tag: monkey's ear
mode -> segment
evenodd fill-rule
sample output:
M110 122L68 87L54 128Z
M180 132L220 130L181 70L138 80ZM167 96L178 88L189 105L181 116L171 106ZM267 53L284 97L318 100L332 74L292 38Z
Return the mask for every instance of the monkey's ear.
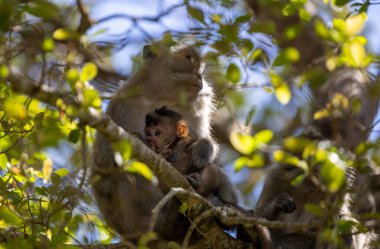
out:
M143 59L146 61L152 60L156 58L157 54L157 48L156 48L152 45L145 45L143 48Z
M189 122L185 120L181 120L177 122L176 135L181 138L183 138L187 137L189 133L188 123Z

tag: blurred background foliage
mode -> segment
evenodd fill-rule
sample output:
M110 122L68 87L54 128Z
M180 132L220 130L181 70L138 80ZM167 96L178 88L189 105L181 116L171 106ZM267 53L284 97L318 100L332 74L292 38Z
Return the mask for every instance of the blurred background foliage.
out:
M380 160L376 113L379 94L379 83L368 83L368 91L359 96L352 97L344 91L322 91L334 76L338 81L335 85L344 88L344 82L351 80L341 68L354 68L359 82L372 82L378 77L379 61L378 50L368 50L368 33L365 26L369 11L377 5L377 1L324 0L252 1L245 2L232 0L136 1L96 1L0 0L0 179L0 248L59 248L63 244L76 244L107 243L119 239L102 222L94 204L88 184L88 165L92 162L90 154L95 132L76 118L80 112L105 109L110 95L141 63L141 47L155 39L174 39L195 44L201 51L206 65L205 76L215 88L218 110L214 118L214 135L222 146L220 162L243 193L245 205L251 209L260 192L264 175L273 163L283 163L299 166L305 173L294 180L294 185L309 177L315 165L321 165L321 183L328 192L337 192L345 184L344 173L347 167L355 167L364 174L378 175ZM80 106L67 105L64 101L57 101L55 106L38 101L38 96L26 96L13 92L7 80L11 70L16 70L40 87L78 98ZM364 184L371 185L371 206L353 208L361 214L357 216L365 229L367 223L379 230L379 182L367 179ZM368 107L363 99L371 99L371 116L366 119L365 134L357 140L339 133ZM309 125L327 120L334 124L327 135L320 131L325 141L302 138L298 136L308 131ZM308 31L318 46L296 46ZM144 165L133 163L130 170L152 177ZM126 144L120 149L124 162L129 160L130 148ZM323 213L323 207L309 207L310 213ZM289 25L278 25L281 20L291 20Z

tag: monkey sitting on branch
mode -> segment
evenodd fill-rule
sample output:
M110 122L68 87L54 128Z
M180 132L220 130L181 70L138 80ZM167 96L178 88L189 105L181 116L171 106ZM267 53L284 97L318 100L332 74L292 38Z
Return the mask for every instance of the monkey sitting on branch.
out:
M212 163L205 165L198 165L193 163L202 161L190 157L199 155L190 154L189 147L195 142L202 145L203 149L211 147L209 140L205 139L194 139L189 132L189 125L188 121L184 120L180 114L163 106L148 114L145 120L145 136L149 147L157 153L163 156L167 161L171 163L173 167L185 176L185 177L198 193L207 198L212 197L216 197L219 199L210 199L214 205L219 205L227 203L237 205L239 193L225 174L216 164ZM160 186L164 192L168 192L168 188L161 183ZM219 204L214 202L219 200Z
M192 143L196 142L206 148L208 147L209 140L195 139L189 134L189 125L188 121L184 120L180 114L164 106L155 110L147 115L145 121L145 136L147 145L154 151L162 156L177 170L185 177L198 193L208 199L213 205L218 206L226 205L247 216L253 216L253 211L246 210L238 205L239 194L236 188L230 181L227 176L218 165L212 163L205 165L194 165L193 162L200 161L199 159L192 160L190 156L197 156L189 152L189 147ZM237 232L236 237L241 240L255 243L255 247L268 249L272 248L268 232L263 228L259 226L254 226L258 234L251 237L242 225L236 226ZM170 191L164 183L160 183L160 188L165 192ZM234 227L219 224L225 229L233 229Z

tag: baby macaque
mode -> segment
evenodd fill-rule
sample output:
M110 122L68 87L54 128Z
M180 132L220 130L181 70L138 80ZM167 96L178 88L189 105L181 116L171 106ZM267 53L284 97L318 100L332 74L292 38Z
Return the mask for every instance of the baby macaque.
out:
M226 203L237 204L238 199L238 195L237 191L228 178L217 165L212 163L205 165L197 165L193 163L200 160L191 158L194 154L190 153L189 146L195 142L205 144L201 147L206 148L211 147L210 141L206 139L195 139L190 136L189 131L189 126L187 121L182 119L182 116L176 112L169 109L164 106L150 113L146 116L146 120L145 134L148 146L157 153L163 156L176 169L185 177L198 193L207 198L214 196L218 197L222 203ZM167 187L160 185L164 192L168 191Z

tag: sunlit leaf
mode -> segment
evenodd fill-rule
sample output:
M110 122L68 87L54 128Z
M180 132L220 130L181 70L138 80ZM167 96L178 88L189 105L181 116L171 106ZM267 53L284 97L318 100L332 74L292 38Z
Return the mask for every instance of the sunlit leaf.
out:
M265 161L262 155L258 153L254 153L251 158L247 157L244 156L239 158L236 161L235 159L234 168L235 172L239 172L243 167L254 168L264 167Z
M0 154L0 167L2 170L6 170L7 165L8 161L8 159L6 155L4 154Z
M44 159L42 170L43 175L43 179L46 181L50 180L50 178L53 168L53 163L50 159L46 159L45 161Z
M117 143L113 144L113 146L116 152L118 152L121 157L120 159L122 160L121 164L118 165L121 165L123 161L124 162L128 161L131 157L132 153L132 148L129 142L124 140Z
M284 151L276 150L273 154L274 159L277 163L288 164L292 165L297 166L299 165L300 161L297 157L290 154Z
M56 30L55 30L53 34L53 38L57 40L66 40L70 39L75 36L74 35L73 32L70 31L65 29L60 28Z
M42 47L45 52L49 52L53 51L55 46L54 41L54 40L50 38L46 38L43 40Z
M7 66L5 65L0 65L0 78L4 78L8 77L9 73L9 70Z
M320 37L325 39L329 37L330 35L330 33L328 29L324 23L323 22L323 21L319 20L319 19L315 21L315 27L314 27L316 32Z
M327 109L323 109L321 110L320 110L314 113L313 118L316 120L326 118L332 115L331 114Z
M273 85L276 97L279 102L284 105L288 104L291 98L291 92L286 82L284 82L282 78L278 75L273 73L270 73L270 76L272 84Z
M362 12L358 14L353 16L348 17L346 21L346 34L349 36L351 36L359 34L362 30L367 19L367 15L366 12Z
M61 177L62 178L71 172L67 169L65 168L59 168L61 169L57 169L57 170L53 172L55 173Z
M0 206L0 220L2 220L8 224L11 225L16 225L16 226L21 224L22 220L17 214L8 207L3 205L4 206Z
M12 119L23 120L25 120L27 117L27 110L24 104L25 98L21 96L17 96L19 97L14 97L6 99L4 105L4 111L7 116Z
M295 137L291 136L293 137L288 137L284 139L284 147L288 150L294 153L298 153L303 151L312 141L306 138L300 137Z
M124 168L129 172L136 173L137 173L141 175L146 178L146 179L151 181L154 180L154 175L153 173L148 166L140 162L134 161L130 163Z
M287 84L283 84L278 87L275 88L275 94L277 99L280 103L284 105L288 104L291 98L291 92Z
M273 63L273 66L280 66L289 63L294 63L298 61L300 57L299 51L296 49L292 47L288 47L288 48L283 49L276 58Z
M332 193L334 193L341 188L345 181L345 173L344 169L332 163L326 163L322 165L321 170L321 175L322 181L326 186L328 190Z
M66 73L66 79L70 84L72 90L76 89L75 88L75 85L76 83L79 79L79 72L78 70L74 68L70 68Z
M82 82L87 81L89 81L95 78L97 74L97 67L94 63L90 62L87 62L83 67L81 71L80 78L80 79Z
M231 63L227 69L227 77L231 82L235 83L239 82L240 78L240 70L236 64L232 63Z
M85 89L83 93L84 101L83 105L85 106L83 107L89 107L91 106L96 108L100 108L102 103L100 96L98 91L94 89Z
M332 56L328 58L325 63L327 69L331 72L335 70L337 66L338 62L338 58L336 56Z
M270 130L262 130L258 132L253 136L253 137L257 144L258 143L266 144L268 143L272 140L273 136L273 132Z
M257 147L257 144L255 140L252 136L238 132L233 132L232 134L231 132L230 140L234 148L241 153L247 155L251 154Z

